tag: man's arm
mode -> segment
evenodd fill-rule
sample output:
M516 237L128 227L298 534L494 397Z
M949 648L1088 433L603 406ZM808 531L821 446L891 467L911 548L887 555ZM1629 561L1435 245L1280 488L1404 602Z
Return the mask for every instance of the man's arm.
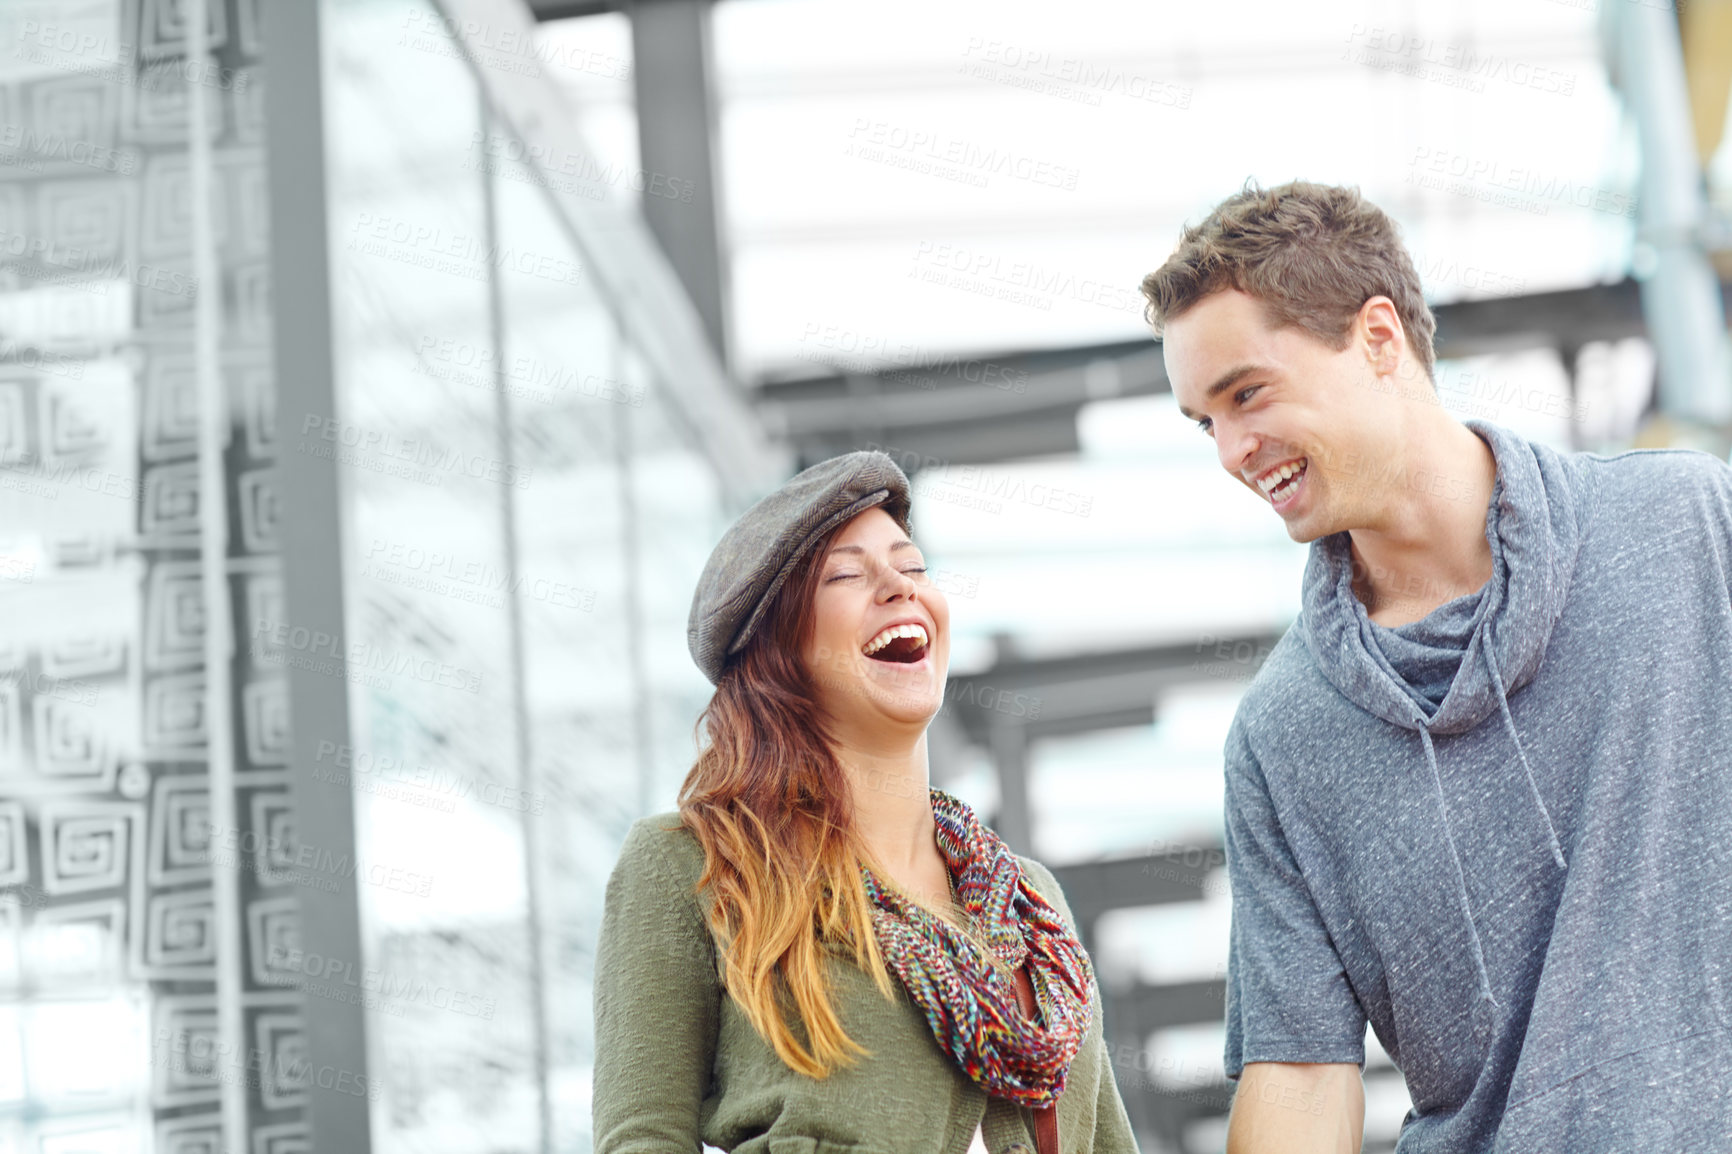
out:
M1359 1066L1352 1063L1288 1063L1254 1062L1244 1066L1231 1112L1227 1141L1227 1154L1359 1154L1363 1138L1364 1096Z

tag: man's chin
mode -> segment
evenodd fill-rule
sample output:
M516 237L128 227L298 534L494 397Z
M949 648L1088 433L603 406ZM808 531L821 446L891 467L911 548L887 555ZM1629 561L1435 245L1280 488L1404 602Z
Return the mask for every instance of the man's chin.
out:
M1312 513L1305 513L1283 519L1283 525L1289 536L1295 543L1306 544L1331 534L1336 530L1323 519Z

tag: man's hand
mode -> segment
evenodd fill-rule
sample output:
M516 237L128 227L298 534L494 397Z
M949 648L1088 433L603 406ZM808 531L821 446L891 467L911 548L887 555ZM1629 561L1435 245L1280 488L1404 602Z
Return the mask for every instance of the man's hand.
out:
M1230 1117L1226 1154L1359 1154L1363 1138L1364 1090L1357 1064L1297 1064L1260 1062L1247 1064L1241 1074Z

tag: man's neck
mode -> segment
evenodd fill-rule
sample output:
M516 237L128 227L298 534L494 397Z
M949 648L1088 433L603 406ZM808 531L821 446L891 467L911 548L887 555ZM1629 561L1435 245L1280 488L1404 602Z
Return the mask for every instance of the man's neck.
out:
M1440 412L1438 423L1410 439L1397 475L1403 478L1373 525L1351 531L1355 592L1373 622L1390 627L1418 620L1445 602L1474 593L1493 575L1491 548L1485 536L1486 515L1495 481L1495 460L1488 444L1472 431Z

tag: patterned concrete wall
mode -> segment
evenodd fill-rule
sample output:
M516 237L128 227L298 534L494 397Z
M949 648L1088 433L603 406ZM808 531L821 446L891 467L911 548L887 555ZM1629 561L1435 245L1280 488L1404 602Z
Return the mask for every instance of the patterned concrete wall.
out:
M308 1077L296 994L268 960L296 938L296 887L329 881L302 868L284 759L288 717L283 668L269 648L230 644L227 677L235 828L212 822L207 632L246 638L245 621L270 616L281 597L272 462L277 449L270 328L257 0L211 0L204 62L187 63L183 6L166 0L10 4L0 22L0 557L0 960L0 1042L23 1060L0 1059L0 1104L17 1107L0 1126L0 1150L157 1150L165 1154L212 1154L219 1149L219 1105L225 1092L242 1096L253 1154L301 1152L301 1111ZM201 294L215 295L216 349L229 407L221 525L200 492L195 328ZM214 530L223 541L233 621L209 622L200 565L201 534ZM196 84L204 98L210 146L209 205L193 204L188 95ZM229 966L239 983L244 1048L236 1054L217 1031L218 965ZM194 239L208 228L218 275L206 284L195 274ZM234 872L240 900L232 909L217 902L213 870ZM240 958L219 955L225 923L241 944Z

